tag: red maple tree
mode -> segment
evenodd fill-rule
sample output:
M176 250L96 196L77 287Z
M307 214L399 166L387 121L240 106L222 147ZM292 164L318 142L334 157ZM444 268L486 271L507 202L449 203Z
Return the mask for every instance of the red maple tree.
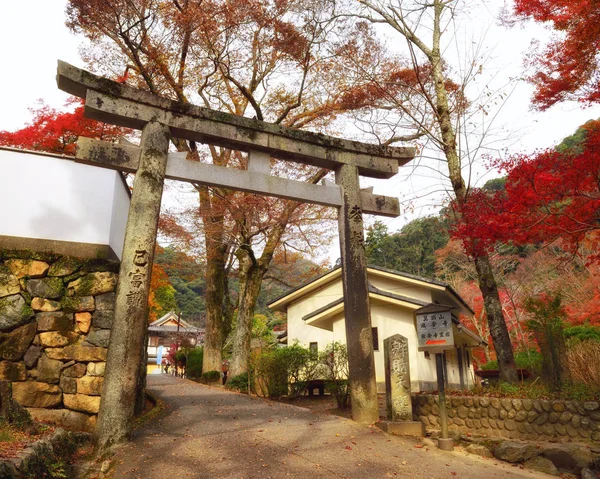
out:
M77 138L80 136L108 141L115 141L127 134L130 130L89 119L84 117L84 111L83 100L75 99L68 102L65 106L72 109L63 111L52 108L43 103L37 108L31 110L34 116L31 122L24 127L13 132L0 131L0 146L9 146L17 148L70 155L75 155Z
M599 248L600 240L600 121L590 121L585 126L585 140L579 148L562 151L547 150L531 155L517 155L507 160L495 162L499 170L507 176L504 190L493 192L472 189L466 202L459 206L461 221L455 225L454 234L462 240L468 253L474 256L491 250L497 242L512 242L516 244L548 244L558 240L562 249L574 254L582 247L593 252L586 258L592 263L600 262Z
M592 0L514 0L514 13L521 18L531 18L537 22L548 23L560 34L554 36L543 52L532 52L530 63L537 71L530 80L537 86L533 101L541 109L545 109L562 100L578 100L587 103L595 103L600 101L600 77L598 73L598 62L600 58L597 53L600 49L600 3Z

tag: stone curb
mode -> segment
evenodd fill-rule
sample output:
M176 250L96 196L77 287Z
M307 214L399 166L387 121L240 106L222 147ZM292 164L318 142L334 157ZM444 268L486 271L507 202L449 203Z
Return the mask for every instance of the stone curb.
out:
M12 458L0 460L0 476L4 479L21 479L35 477L40 473L40 469L51 465L57 461L67 461L80 445L91 440L91 435L87 433L67 431L63 429L57 429L51 436L38 440L24 449L16 458Z

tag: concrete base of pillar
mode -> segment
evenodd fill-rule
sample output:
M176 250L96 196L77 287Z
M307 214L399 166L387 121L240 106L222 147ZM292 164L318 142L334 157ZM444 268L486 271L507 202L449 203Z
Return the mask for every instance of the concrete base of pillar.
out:
M452 451L454 446L452 438L438 438L438 448L442 450L448 451Z
M423 423L419 421L381 421L376 423L377 426L384 431L390 434L399 435L404 435L420 437L425 437L425 427Z

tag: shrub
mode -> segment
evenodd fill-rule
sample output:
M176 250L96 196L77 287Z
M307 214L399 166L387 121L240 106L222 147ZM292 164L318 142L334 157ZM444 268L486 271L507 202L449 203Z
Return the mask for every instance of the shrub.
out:
M222 374L218 371L212 370L213 371L208 371L202 374L201 377L202 380L207 383L217 382L220 378Z
M515 354L515 359L516 367L519 368L526 369L533 374L539 374L541 367L542 357L541 353L534 349L531 349L526 351L522 351ZM498 369L498 360L493 360L488 362L481 367L482 370L494 370Z
M310 350L297 344L294 344L290 346L276 349L276 360L281 363L286 373L287 380L288 394L291 398L297 398L305 392L308 382L314 379L319 365L318 358L313 355Z
M228 379L226 385L226 389L236 390L243 393L248 393L248 372L243 373Z
M202 347L197 347L189 351L187 358L187 365L186 367L187 377L192 378L198 378L202 376L203 349Z
M591 340L600 343L600 326L586 325L582 325L578 326L574 326L565 328L564 333L566 339L568 340L569 344L576 342Z
M451 389L446 391L448 396L471 396L507 398L524 398L535 399L558 400L597 401L600 397L600 391L596 390L581 383L565 383L560 391L552 390L546 385L537 380L532 382L528 381L515 384L504 383L494 384L487 386L476 386L468 390L453 390Z
M287 375L284 365L278 360L277 353L277 349L263 352L254 358L251 365L251 376L253 379L251 386L254 393L260 396L267 397L278 397L287 394Z
M321 353L320 358L321 364L323 365L327 381L327 386L330 391L336 398L338 409L343 409L347 407L349 403L348 372L348 355L346 346L338 342L333 342L326 346L325 350Z
M181 367L185 367L187 359L187 353L188 352L183 349L178 349L175 354L175 358L177 362Z
M308 349L296 344L289 346L267 350L256 357L253 362L251 370L256 381L255 390L256 394L271 397L278 397L286 394L292 398L297 398L305 391L308 381L314 379L319 366L318 359L314 357Z

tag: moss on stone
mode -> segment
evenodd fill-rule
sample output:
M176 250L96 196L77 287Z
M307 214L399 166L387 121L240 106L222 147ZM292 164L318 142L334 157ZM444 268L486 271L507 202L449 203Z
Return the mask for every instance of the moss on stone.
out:
M9 298L12 298L16 295L11 295L0 299L0 315L6 313L10 307L14 305L14 302ZM34 311L29 305L25 304L20 313L21 318L28 318L34 315Z
M14 276L11 270L3 264L0 264L0 277L3 276Z
M82 296L89 295L95 282L93 276L87 275L80 278L80 282L77 288L77 295Z
M26 250L4 249L0 251L0 259L6 260L7 259L35 260L51 263L62 257L60 255L53 253L45 252L41 252L25 249Z
M81 265L81 261L73 257L63 256L53 263L50 267L48 274L50 276L63 276L72 275L80 269Z
M22 308L21 312L21 316L23 319L27 319L34 315L34 310L30 307L31 306L27 304Z
M40 297L50 299L55 299L59 298L65 294L65 287L61 278L55 277L49 277L41 279L31 279L27 281L27 290L32 297Z
M95 272L109 272L118 273L120 264L118 261L113 261L105 259L90 259L83 261L81 269L82 272L90 273Z
M77 306L78 308L79 301L78 297L74 296L64 296L61 300L60 302L62 311L68 313L73 313L77 311Z
M6 297L4 298L0 298L0 315L6 313L9 306L9 305L13 303L11 302Z
M27 291L23 290L20 293L21 295L28 305L30 305L32 301L33 298L32 297Z
M88 274L82 271L79 271L63 278L64 283L67 284L80 278L85 275Z

